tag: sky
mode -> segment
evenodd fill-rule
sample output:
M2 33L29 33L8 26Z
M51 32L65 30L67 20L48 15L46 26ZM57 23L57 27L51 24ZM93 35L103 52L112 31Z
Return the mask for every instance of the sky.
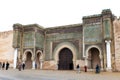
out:
M57 26L73 24L82 23L82 18L83 16L87 16L96 14L100 14L101 13L103 9L111 9L112 13L116 16L119 17L120 15L120 11L119 0L0 0L0 32L4 31L13 30L13 24L18 23L25 25L30 24L35 24L35 23L40 25L44 27L44 28Z

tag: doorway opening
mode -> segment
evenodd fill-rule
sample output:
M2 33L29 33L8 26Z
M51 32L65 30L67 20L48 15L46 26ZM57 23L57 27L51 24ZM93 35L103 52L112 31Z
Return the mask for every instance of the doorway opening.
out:
M67 48L63 48L59 53L59 60L58 69L61 70L73 70L73 60L72 62L73 58L73 55L71 50Z
M98 49L96 48L91 48L88 52L88 68L91 69L95 69L96 65L99 64L97 65L101 66L100 59L99 54L100 56L100 53Z
M27 69L31 69L32 67L32 62L31 57L32 59L32 53L31 52L27 52L26 54L26 58L25 67Z

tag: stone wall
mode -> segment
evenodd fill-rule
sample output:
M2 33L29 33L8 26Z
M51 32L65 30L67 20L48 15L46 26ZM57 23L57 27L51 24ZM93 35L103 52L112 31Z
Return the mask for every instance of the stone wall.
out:
M0 62L4 62L8 61L9 62L11 67L13 66L13 60L14 54L13 56L14 50L12 47L13 33L13 31L6 31L4 32L0 32Z
M115 65L117 71L120 71L120 20L119 19L115 19L113 23L114 29L114 37L115 51L115 63L116 67Z
M54 60L49 60L51 61L44 61L43 65L43 69L50 70L57 70L57 67Z

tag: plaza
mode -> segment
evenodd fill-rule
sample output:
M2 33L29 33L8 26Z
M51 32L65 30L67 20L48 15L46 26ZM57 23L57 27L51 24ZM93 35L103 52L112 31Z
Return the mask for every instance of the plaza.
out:
M119 80L120 78L120 73L118 72L102 72L99 74L95 74L95 72L91 71L93 72L83 72L83 71L80 73L79 74L75 72L77 71L73 70L28 70L30 69L19 71L16 69L10 69L8 70L0 70L0 80Z

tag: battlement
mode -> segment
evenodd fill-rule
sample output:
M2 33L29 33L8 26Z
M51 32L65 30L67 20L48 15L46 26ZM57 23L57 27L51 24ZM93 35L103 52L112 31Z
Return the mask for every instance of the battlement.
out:
M9 31L0 32L0 38L6 38L11 34L14 32L11 30Z

